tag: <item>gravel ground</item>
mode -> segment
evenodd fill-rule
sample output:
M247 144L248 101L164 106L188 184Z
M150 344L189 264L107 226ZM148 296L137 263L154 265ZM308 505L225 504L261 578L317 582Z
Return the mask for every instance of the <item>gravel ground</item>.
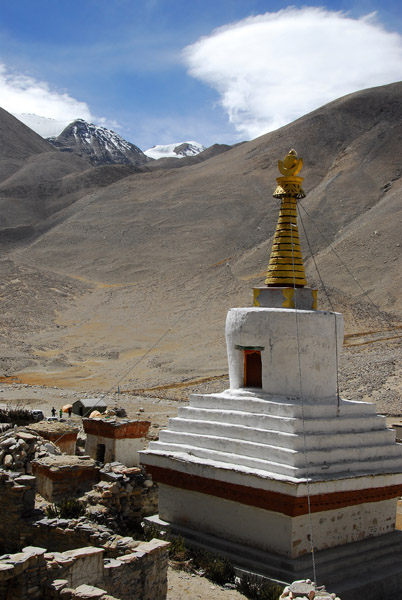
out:
M200 599L205 600L211 598L215 600L240 600L247 597L234 590L223 588L212 583L203 577L185 572L169 568L168 573L168 587L167 600L196 600Z

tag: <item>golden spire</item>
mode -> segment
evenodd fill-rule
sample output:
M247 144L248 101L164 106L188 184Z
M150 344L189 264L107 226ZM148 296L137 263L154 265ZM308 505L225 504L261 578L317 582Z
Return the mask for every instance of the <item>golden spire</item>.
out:
M266 285L270 287L304 287L307 283L305 276L297 223L297 209L296 204L297 200L306 197L300 185L304 179L298 175L303 165L302 159L297 157L296 151L291 149L283 161L278 160L278 168L283 177L276 178L278 185L272 197L281 199L281 205L267 272Z

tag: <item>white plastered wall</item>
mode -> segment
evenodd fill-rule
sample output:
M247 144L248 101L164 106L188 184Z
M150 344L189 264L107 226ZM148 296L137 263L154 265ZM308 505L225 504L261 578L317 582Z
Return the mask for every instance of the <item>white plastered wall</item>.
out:
M273 552L291 558L296 558L311 551L309 515L290 517L282 514L197 492L175 488L159 483L159 517L168 522L179 524L264 551ZM316 513L312 513L312 526L314 547L319 550L380 535L395 530L396 499L384 501L369 503Z
M138 452L144 448L145 438L127 438L123 439L115 439L115 460L122 463L128 467L137 466L139 465L139 456Z
M97 458L97 450L98 444L105 444L105 450L104 463L116 461L115 454L115 439L108 438L101 436L97 436L92 434L88 434L85 447L85 452L92 458L96 460Z
M300 396L315 398L327 398L336 395L337 357L340 353L343 339L343 316L338 313L284 309L260 308L235 308L228 312L226 323L226 331L230 384L231 389L243 388L244 374L244 360L241 348L265 348L261 351L262 371L262 388L264 392L281 395Z

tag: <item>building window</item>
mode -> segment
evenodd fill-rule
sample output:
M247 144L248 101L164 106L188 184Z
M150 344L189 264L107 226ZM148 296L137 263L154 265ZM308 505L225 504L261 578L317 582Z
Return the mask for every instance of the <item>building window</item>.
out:
M261 350L244 350L244 387L262 388L262 373Z

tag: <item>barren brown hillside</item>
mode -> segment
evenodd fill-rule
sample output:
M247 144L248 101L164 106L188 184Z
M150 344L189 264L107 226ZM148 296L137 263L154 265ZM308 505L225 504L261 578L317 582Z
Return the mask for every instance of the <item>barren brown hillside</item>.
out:
M225 314L229 307L251 304L251 287L262 283L279 206L272 197L277 175L277 161L293 146L303 158L306 196L300 208L303 247L310 283L321 285L310 255L312 251L334 308L346 313L348 343L341 374L342 389L350 396L363 398L376 392L378 402L397 402L400 382L397 362L400 345L397 326L402 315L401 289L401 211L402 82L353 94L329 104L283 128L201 162L172 169L84 168L77 158L52 152L53 167L49 170L41 148L0 185L4 255L0 264L2 308L0 348L4 375L16 375L24 381L92 389L116 387L119 381L122 388L172 394L193 382L193 389L224 387L227 370L224 339ZM32 228L11 239L5 235L10 224ZM365 375L365 365L378 368L377 384ZM321 292L321 308L330 307L325 294Z

